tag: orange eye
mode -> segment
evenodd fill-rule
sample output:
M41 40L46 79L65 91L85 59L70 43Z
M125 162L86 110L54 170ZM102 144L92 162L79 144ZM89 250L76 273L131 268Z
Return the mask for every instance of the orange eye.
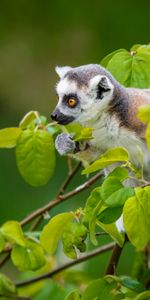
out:
M75 107L76 104L76 100L72 98L68 99L68 104L71 108Z

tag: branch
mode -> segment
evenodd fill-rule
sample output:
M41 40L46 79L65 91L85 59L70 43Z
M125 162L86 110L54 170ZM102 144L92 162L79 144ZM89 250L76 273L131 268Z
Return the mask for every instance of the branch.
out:
M75 166L73 170L72 169L71 161L69 160L72 158L68 157L67 156L68 168L68 175L64 182L63 183L60 187L56 196L57 199L65 190L74 176L78 171L80 169L81 163L80 161L76 166ZM41 215L37 217L31 226L30 231L32 231L36 229L41 222L42 220L42 215Z
M116 273L116 269L118 264L121 253L123 248L122 248L117 244L115 244L113 249L112 254L110 258L110 260L105 272L105 275L114 275Z
M101 173L98 173L94 176L88 180L84 183L73 190L63 195L58 196L58 197L46 205L38 209L32 213L24 219L21 221L21 225L23 226L31 221L36 218L36 217L41 215L47 211L48 211L60 203L76 195L82 191L86 189L92 185L94 183L101 177L104 175L100 172Z
M0 294L0 299L1 297L6 299L7 297L8 299L8 300L12 299L19 300L32 300L32 298L24 296L10 295L8 295Z
M15 284L18 287L25 286L36 282L41 280L51 278L55 275L71 267L87 260L105 252L112 249L115 245L115 243L113 242L106 245L100 247L87 253L73 261L67 263L62 265L62 266L55 268L54 270L41 275L24 281L19 282Z
M68 174L72 173L73 168L72 161L73 158L68 155L67 158L68 172Z
M73 172L70 172L69 171L68 176L64 182L61 186L59 190L58 191L57 197L64 192L64 191L67 187L74 176L78 171L79 170L81 166L81 162L79 162L72 171Z
M0 267L1 267L8 261L10 257L10 253L6 253L6 254L3 258L0 263Z

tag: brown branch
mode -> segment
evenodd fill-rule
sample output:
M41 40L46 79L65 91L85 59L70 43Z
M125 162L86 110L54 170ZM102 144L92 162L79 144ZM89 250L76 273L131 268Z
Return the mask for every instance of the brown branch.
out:
M115 243L113 242L106 245L100 247L87 253L73 261L67 263L62 265L62 266L55 268L54 270L41 275L30 279L19 282L16 283L16 286L19 287L28 285L44 279L52 278L55 275L71 267L87 260L105 252L111 249L115 246Z
M68 163L68 175L64 182L63 183L60 187L56 196L57 199L65 190L74 176L78 171L80 169L81 163L81 162L78 163L72 171L72 167L71 163L70 159L71 159L69 156L67 161ZM42 220L42 215L41 215L37 217L31 226L30 231L32 231L36 229L41 222Z
M71 158L68 154L67 158L68 172L68 174L71 174L73 169L72 160L72 156Z
M113 249L112 254L110 258L110 260L105 272L105 275L112 275L116 274L116 270L119 260L121 253L123 248L122 248L117 244L115 244Z
M37 217L33 222L30 228L29 227L29 231L34 231L38 226L41 222L42 220L42 216L41 215Z
M33 298L24 296L12 295L8 295L0 294L0 299L1 297L4 298L8 298L8 300L12 299L21 300L33 300L31 299Z
M64 182L61 186L59 190L58 191L57 197L64 192L64 191L67 187L74 176L78 171L79 170L81 166L81 162L79 162L72 171L73 172L70 172L69 171L68 176Z
M1 267L8 261L10 257L10 253L6 253L4 257L3 258L0 263L0 267Z
M88 188L99 179L102 175L101 171L100 173L98 173L94 176L81 185L69 192L61 196L61 195L46 205L38 209L25 218L21 221L21 225L23 226L31 221L37 217L41 215L47 211L48 211L57 205L66 200L76 195L82 191Z

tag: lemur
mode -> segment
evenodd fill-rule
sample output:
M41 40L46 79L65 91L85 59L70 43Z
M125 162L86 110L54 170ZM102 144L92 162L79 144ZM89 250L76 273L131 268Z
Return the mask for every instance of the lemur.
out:
M150 152L147 147L145 139L145 126L137 117L137 112L140 106L146 105L150 105L150 89L127 88L120 84L106 69L99 65L95 64L90 64L73 68L68 66L64 67L56 67L56 71L60 78L60 80L55 88L59 99L55 109L51 115L52 119L56 121L60 124L66 125L72 122L77 122L86 127L91 127L94 129L93 134L93 139L82 142L74 142L71 135L64 133L59 134L56 139L55 144L56 148L61 155L72 153L78 160L87 161L90 163L99 158L102 153L110 148L122 146L128 150L131 162L138 167L141 163L141 155L139 155L139 146L143 153L143 157L145 178L150 179Z

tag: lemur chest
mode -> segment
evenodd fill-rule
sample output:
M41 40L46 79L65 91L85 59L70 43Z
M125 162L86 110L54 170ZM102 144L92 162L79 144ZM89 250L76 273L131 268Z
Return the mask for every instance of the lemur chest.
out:
M128 151L129 152L131 161L136 165L139 165L141 160L139 147L144 154L144 158L145 162L150 162L150 153L147 148L145 143L142 139L137 136L135 132L125 127L121 126L120 125L118 119L114 116L109 116L111 115L105 113L99 119L93 126L94 130L93 135L94 139L90 141L91 147L93 147L93 150L99 150L100 154L109 149L109 148L118 147L125 147Z

